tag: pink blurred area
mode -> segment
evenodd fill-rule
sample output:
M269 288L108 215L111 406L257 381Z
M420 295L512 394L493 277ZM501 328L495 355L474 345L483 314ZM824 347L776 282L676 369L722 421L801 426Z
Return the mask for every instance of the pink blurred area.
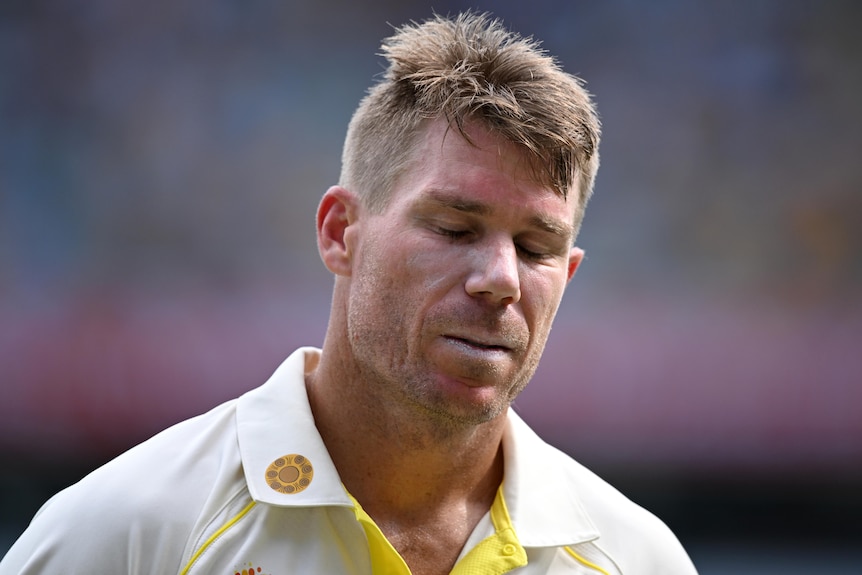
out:
M262 383L284 357L307 337L318 343L325 325L308 301L262 292L227 297L202 291L166 298L112 291L50 304L47 310L16 310L7 306L0 310L0 378L3 384L0 406L0 449L33 459L82 457L93 460L109 457L167 426L197 414Z
M812 311L792 317L780 310L765 308L705 308L655 301L623 302L609 310L578 311L583 303L572 297L562 309L537 377L516 402L516 409L544 436L563 449L606 467L659 467L696 474L857 472L862 458L862 353L862 309L829 315ZM0 379L4 382L0 407L0 450L32 458L107 458L164 427L234 397L262 383L294 347L321 344L328 306L326 285L314 292L306 287L301 295L272 288L230 295L198 291L165 299L111 292L51 305L52 312L0 310Z
M572 325L556 329L538 379L544 382L529 389L518 403L537 428L558 445L605 465L643 467L655 466L726 478L754 472L753 476L812 475L828 472L858 473L862 467L862 357L858 345L862 340L862 309L850 310L839 316L812 311L791 316L784 310L765 307L693 307L665 302L643 301L640 305L624 304L586 321L573 320Z

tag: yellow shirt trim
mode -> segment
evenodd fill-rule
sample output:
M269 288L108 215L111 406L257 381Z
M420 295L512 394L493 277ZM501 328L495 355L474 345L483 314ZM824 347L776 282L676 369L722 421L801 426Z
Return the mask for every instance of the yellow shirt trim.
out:
M597 571L603 575L610 575L606 570L582 557L578 554L570 547L566 546L565 549L572 557L580 563L584 565Z
M527 564L527 556L516 535L503 497L501 485L489 512L495 533L482 541L467 553L453 568L451 575L499 575ZM411 575L409 568L373 520L354 498L350 496L354 504L354 511L357 519L364 528L368 541L372 567L372 572L376 575Z
M457 563L452 571L452 575L499 575L527 564L527 556L516 535L505 502L501 485L490 510L491 520L496 532L485 539L472 549Z
M203 553L215 540L243 517L254 507L256 503L255 501L251 501L248 505L221 527L211 536L203 544L194 554L185 566L180 573L180 575L186 575L193 565Z
M365 531L368 542L372 569L372 573L376 575L412 575L404 560L391 544L374 521L364 510L356 499L349 492L348 494L354 505L354 512L357 520L362 526Z

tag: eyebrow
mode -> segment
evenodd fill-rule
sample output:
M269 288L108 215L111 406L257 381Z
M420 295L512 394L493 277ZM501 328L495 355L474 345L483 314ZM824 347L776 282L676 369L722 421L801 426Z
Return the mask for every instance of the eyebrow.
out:
M440 190L428 190L428 200L443 207L470 214L486 216L492 213L492 208L486 204L479 202L467 200L455 194ZM573 226L554 218L540 214L534 214L529 221L530 225L552 234L568 239L573 237Z

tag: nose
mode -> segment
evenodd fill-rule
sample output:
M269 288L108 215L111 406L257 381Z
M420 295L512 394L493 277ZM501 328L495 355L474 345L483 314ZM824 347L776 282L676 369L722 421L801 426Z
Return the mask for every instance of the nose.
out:
M518 302L520 298L519 260L516 248L511 238L490 240L480 246L476 246L472 255L472 268L466 281L465 288L468 294L474 297L482 298L492 303L507 305Z

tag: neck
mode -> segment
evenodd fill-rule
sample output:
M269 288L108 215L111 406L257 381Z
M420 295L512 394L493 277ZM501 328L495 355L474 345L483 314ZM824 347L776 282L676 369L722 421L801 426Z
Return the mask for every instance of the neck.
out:
M356 375L356 370L333 364L329 358L344 356L328 355L325 347L320 364L305 376L309 397L316 424L345 486L378 523L384 519L421 521L436 513L450 513L456 507L477 521L490 506L504 474L501 440L505 421L505 414L485 423L470 426L449 424L419 410L386 406L373 396L374 382L361 381Z

